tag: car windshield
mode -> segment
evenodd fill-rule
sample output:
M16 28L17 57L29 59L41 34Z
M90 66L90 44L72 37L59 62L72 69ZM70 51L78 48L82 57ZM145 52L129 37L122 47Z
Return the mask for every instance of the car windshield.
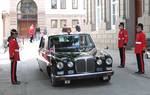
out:
M90 36L91 35L83 34L81 35L64 35L50 36L49 39L49 48L55 48L55 52L75 52L84 51L88 51L94 48L95 46Z

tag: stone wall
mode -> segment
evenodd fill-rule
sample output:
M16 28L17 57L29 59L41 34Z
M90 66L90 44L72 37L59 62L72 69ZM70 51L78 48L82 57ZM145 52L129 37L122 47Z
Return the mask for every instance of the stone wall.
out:
M70 15L66 14L65 16L65 14L61 15L60 13L60 15L52 14L47 14L46 17L46 26L49 34L56 34L62 31L62 27L60 27L60 20L61 20L65 19L67 22L67 26L70 27L71 27L72 31L75 32L76 30L75 31L75 26L72 26L72 20L75 19L79 20L79 24L81 28L81 31L86 32L84 31L88 31L88 30L85 24L84 20L86 19L85 15L79 15L81 14L77 15ZM57 21L57 26L59 27L55 28L51 28L51 21L52 19L56 19Z
M92 32L90 33L98 49L103 49L108 47L110 49L117 49L117 35L115 30L113 31L114 30L108 31L103 30L96 32Z

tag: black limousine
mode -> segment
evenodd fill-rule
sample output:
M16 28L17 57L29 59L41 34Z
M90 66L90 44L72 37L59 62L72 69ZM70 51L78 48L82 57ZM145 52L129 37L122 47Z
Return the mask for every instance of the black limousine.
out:
M85 33L82 33L78 34L64 34L48 36L45 36L41 38L39 48L39 55L37 59L41 71L42 71L48 75L51 81L52 86L54 86L58 85L63 82L67 84L69 84L71 80L83 79L94 78L98 78L102 80L102 81L109 82L113 73L112 67L113 61L113 60L110 54L109 54L105 51L97 51L96 47L90 35Z

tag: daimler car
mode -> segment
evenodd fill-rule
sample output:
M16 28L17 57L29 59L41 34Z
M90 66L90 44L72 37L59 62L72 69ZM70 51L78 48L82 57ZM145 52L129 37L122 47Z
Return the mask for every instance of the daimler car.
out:
M101 79L102 81L109 82L110 79L113 74L112 66L113 62L113 60L110 54L109 54L105 51L98 51L90 35L88 34L81 33L79 34L63 34L50 36L46 36L42 37L40 42L39 49L39 57L37 58L39 66L41 71L45 72L49 77L51 81L52 86L54 86L58 85L63 82L66 83L66 84L71 82L71 80L85 79L89 79L94 78Z

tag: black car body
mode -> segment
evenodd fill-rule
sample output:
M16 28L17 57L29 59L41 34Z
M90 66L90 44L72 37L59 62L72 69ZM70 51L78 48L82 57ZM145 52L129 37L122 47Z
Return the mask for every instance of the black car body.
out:
M104 80L104 81L108 81L110 80L112 75L113 75L112 67L113 61L112 57L106 52L104 51L100 51L98 52L92 39L90 35L88 34L63 34L59 35L47 36L41 38L40 44L39 47L39 54L38 61L40 69L41 70L47 74L50 78L53 86L57 85L60 82L65 81L66 83L71 81L70 80L82 79L91 78L100 78Z

